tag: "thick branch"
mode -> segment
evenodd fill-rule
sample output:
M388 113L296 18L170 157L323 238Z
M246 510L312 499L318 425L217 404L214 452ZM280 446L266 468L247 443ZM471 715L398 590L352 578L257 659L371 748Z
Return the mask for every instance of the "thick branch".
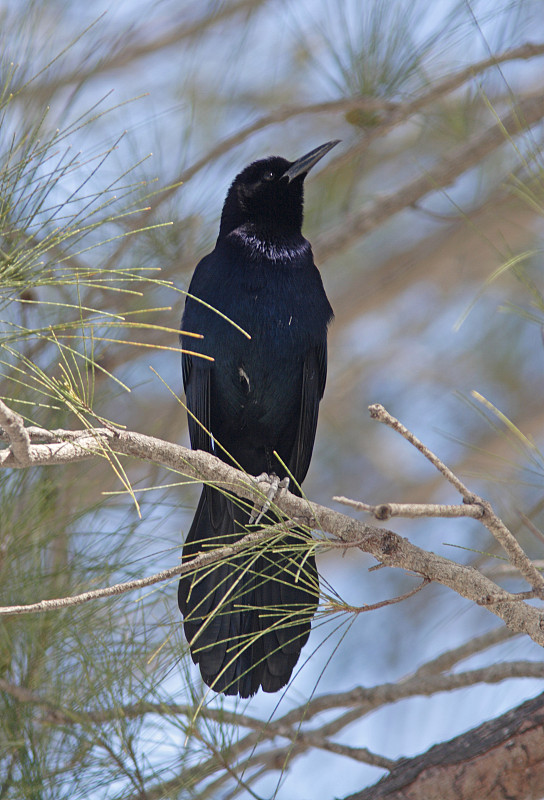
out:
M29 457L30 437L24 425L24 422L20 415L13 411L0 399L0 424L4 430L6 437L10 443L10 449L14 458L24 466L26 466Z
M390 774L374 786L350 796L344 800L427 800L434 797L443 800L473 800L480 797L489 800L504 800L509 797L518 800L532 800L544 794L544 694L448 742L435 746L421 756L403 760Z

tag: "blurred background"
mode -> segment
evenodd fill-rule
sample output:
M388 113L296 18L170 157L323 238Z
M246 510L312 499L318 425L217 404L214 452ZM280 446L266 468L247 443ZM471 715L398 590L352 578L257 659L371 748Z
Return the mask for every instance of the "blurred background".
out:
M223 198L232 179L248 162L273 153L292 160L327 140L343 140L306 184L305 227L336 316L330 331L329 374L306 491L310 499L332 506L334 494L368 502L460 502L451 487L400 436L370 420L367 405L380 402L430 447L472 488L491 501L532 558L542 559L544 309L542 264L543 220L544 17L538 0L407 2L400 0L244 0L79 2L75 0L0 2L0 205L1 397L34 425L75 428L105 420L178 443L188 444L176 334L192 269L214 245ZM241 703L205 694L184 647L174 581L144 592L46 615L6 618L0 628L1 703L0 797L249 797L249 784L259 797L342 797L380 779L384 768L305 745L293 745L264 732L242 747L248 728L226 715L234 711L264 721L277 719L314 696L399 680L433 657L497 626L496 618L440 586L429 586L408 601L370 613L318 614L300 669L285 693ZM201 488L153 465L99 459L79 465L0 475L0 602L5 605L61 596L158 571L176 564ZM527 678L404 700L337 725L334 740L396 759L421 752L541 692L542 682ZM473 520L396 520L388 526L422 547L459 562L473 564L511 590L523 590L482 526ZM332 550L319 556L324 591L355 607L398 595L415 585L415 577L386 569L368 573L374 560L355 550ZM470 658L467 668L515 659L542 660L538 646L518 636ZM505 416L475 398L476 391Z

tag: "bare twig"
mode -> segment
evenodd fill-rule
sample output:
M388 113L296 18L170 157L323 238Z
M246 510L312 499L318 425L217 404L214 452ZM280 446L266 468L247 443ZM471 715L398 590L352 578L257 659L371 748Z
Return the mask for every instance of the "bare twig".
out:
M459 492L468 505L479 505L483 512L479 519L498 541L506 552L510 561L539 595L543 597L544 589L544 576L539 572L523 550L513 535L494 512L489 502L471 492L443 462L398 420L386 411L384 407L379 404L369 406L371 417L387 425L396 431L421 452L436 468ZM498 596L488 598L485 602L495 602Z
M429 460L435 467L457 490L469 506L474 504L476 496L460 480L439 458L397 419L390 414L381 404L372 404L369 408L371 418L387 425L397 432L411 444Z
M428 517L455 518L462 517L481 518L485 512L479 504L452 505L430 504L408 504L386 503L375 505L367 504L341 496L334 496L333 500L358 510L370 513L378 520L386 520L395 516L407 518Z
M371 604L367 604L363 606L354 606L341 603L331 603L326 605L322 610L326 613L337 613L340 611L348 611L354 613L360 613L372 611L401 602L413 596L420 591L431 582L425 577L422 582L415 587L401 595Z
M201 553L189 561L178 565L142 579L137 579L67 597L44 600L31 604L0 607L0 616L17 615L43 612L81 605L93 600L119 595L165 581L177 576L188 574L203 567L222 559L228 558L244 550L278 535L278 531L287 528L282 524L267 527L259 531L248 534L232 545Z

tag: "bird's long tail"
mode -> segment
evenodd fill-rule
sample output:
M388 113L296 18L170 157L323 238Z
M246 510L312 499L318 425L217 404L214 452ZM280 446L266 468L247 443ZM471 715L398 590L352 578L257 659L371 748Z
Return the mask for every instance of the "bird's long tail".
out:
M184 618L184 627L194 663L198 663L204 682L216 691L231 695L252 696L261 686L265 692L274 692L287 684L310 631L311 621L317 605L318 580L314 556L308 554L298 534L288 534L272 547L269 543L211 565L181 579L178 592L178 603ZM207 550L232 544L248 532L249 511L211 487L204 487L183 551L184 562Z

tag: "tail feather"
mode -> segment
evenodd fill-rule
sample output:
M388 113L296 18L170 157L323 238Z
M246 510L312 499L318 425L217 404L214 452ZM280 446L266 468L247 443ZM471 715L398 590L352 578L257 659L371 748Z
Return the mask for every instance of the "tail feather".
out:
M178 591L178 603L184 618L184 626L193 661L199 665L203 681L216 691L243 697L252 696L261 686L265 692L274 692L286 685L310 632L311 621L317 605L317 573L313 556L304 560L295 547L301 541L291 534L282 543L282 552L265 551L256 557L255 550L181 578ZM204 487L195 516L184 547L183 560L187 561L201 552L233 543L245 534L249 513L212 488ZM284 546L293 544L293 551Z

